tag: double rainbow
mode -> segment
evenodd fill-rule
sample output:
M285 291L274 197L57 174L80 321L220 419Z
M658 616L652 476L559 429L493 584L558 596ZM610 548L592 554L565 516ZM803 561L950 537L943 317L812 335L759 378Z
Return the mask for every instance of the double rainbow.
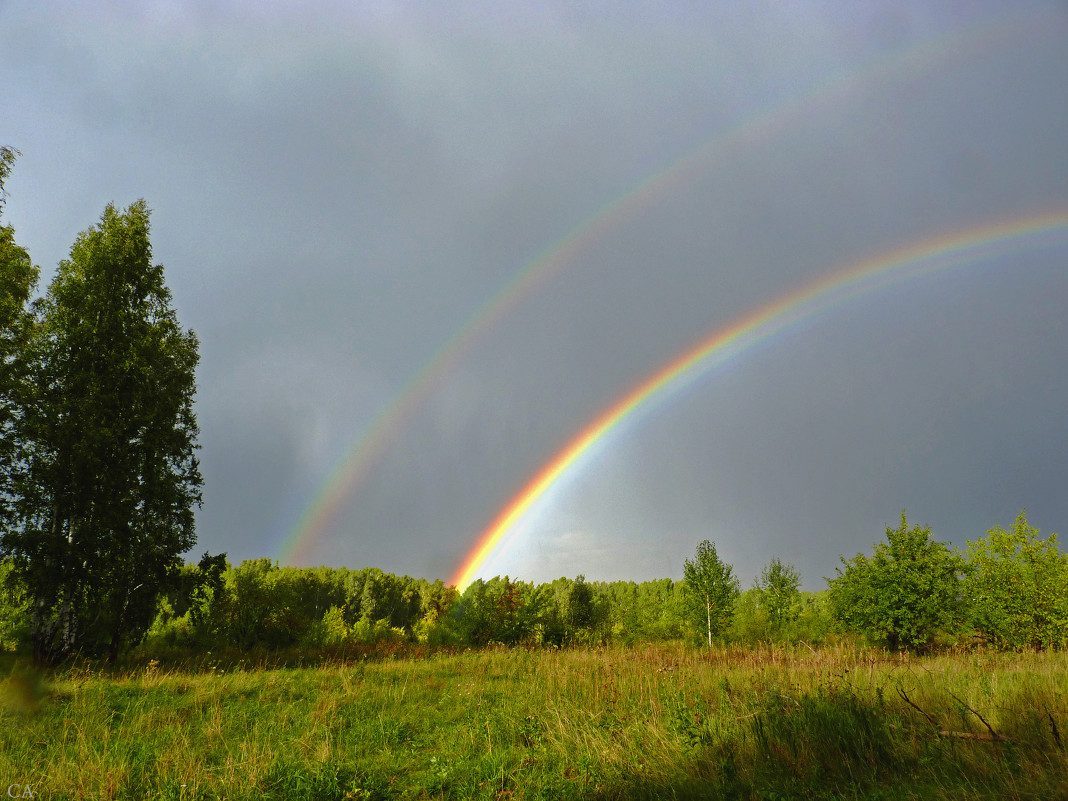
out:
M757 114L718 135L632 188L627 194L608 203L518 270L507 284L475 311L451 339L440 347L363 429L288 533L279 549L279 561L284 564L301 564L307 561L315 544L342 507L427 401L445 382L473 347L519 304L571 264L588 247L662 198L756 143L764 142L811 115L820 115L827 107L884 81L923 76L967 52L984 50L1008 37L1025 34L1045 23L1047 15L1028 12L998 19L913 46L870 63L865 68L833 78L784 103Z

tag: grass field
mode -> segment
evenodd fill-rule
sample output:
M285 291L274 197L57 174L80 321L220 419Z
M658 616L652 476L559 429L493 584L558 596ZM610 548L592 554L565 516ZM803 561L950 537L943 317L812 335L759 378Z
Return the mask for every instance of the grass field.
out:
M663 644L624 650L511 650L324 658L314 666L288 667L205 661L180 667L149 664L111 671L79 666L36 678L8 665L0 742L0 791L32 792L34 798L319 799L743 798L748 799L828 798L1068 798L1068 760L1061 737L1068 737L1068 654L966 654L909 659L850 647L699 650Z

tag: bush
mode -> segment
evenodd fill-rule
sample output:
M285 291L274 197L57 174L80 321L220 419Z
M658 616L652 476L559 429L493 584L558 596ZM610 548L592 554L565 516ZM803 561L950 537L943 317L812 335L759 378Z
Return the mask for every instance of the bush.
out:
M959 630L962 620L961 577L966 565L957 552L944 544L931 540L929 527L909 526L903 511L899 529L886 528L887 543L876 543L871 559L859 554L851 561L842 560L845 570L838 569L836 578L828 580L832 613L847 628L865 636L874 643L883 644L894 650L926 647L939 632Z
M1038 537L1038 530L1030 526L1023 510L1016 520L1010 533L999 527L992 528L985 538L969 543L968 550L970 572L964 584L970 604L970 619L977 633L988 642L1002 648L1061 647L1068 643L1068 557L1062 554L1056 544L1056 533L1045 540Z

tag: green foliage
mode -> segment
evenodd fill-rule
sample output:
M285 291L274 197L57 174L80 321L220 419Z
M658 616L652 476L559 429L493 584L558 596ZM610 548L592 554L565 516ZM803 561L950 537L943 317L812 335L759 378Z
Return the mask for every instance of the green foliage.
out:
M969 601L972 625L984 640L999 647L1015 649L1030 647L1063 647L1068 644L1068 559L1056 545L1056 533L1045 539L1038 538L1039 531L1028 524L1025 510L1020 512L1010 532L998 527L991 528L985 538L968 542L968 555L970 570L964 585L965 594Z
M771 636L778 638L782 636L789 625L797 619L801 612L800 575L796 568L789 564L785 564L777 558L773 558L763 569L760 577L756 583L758 605L766 615Z
M575 644L593 644L607 637L606 631L609 627L607 603L603 587L588 583L582 574L573 580L562 577L553 581L548 590L539 611L544 630L543 640L556 645Z
M887 543L876 543L871 559L860 554L848 561L842 558L844 569L838 568L835 579L828 579L831 607L834 615L844 626L894 650L920 648L929 645L937 633L958 630L962 619L961 578L966 566L958 553L944 544L931 540L929 527L909 526L903 511L899 529L886 528Z
M730 640L754 645L758 643L770 641L770 628L766 611L759 603L759 590L754 587L739 594L736 599L734 613L730 630Z
M694 560L686 559L684 565L684 581L691 603L692 617L707 634L708 647L712 648L712 635L721 633L730 625L734 612L735 601L739 591L739 584L733 573L733 568L719 559L715 546L706 540L698 544Z
M788 629L787 641L795 643L802 642L809 644L823 643L836 627L834 618L830 609L829 592L825 590L817 593L802 592L800 599L800 611L797 618Z
M225 566L225 557L205 555L200 564L183 566L176 585L162 600L149 638L156 646L210 649L267 649L318 648L402 640L432 645L538 644L564 646L618 642L630 643L680 639L686 634L684 584L666 579L648 582L588 582L581 576L540 585L500 577L473 582L461 597L454 586L385 573L379 569L313 568L282 568L269 559L248 560L233 568Z
M451 645L460 643L460 635L456 630L449 613L458 601L459 594L455 586L446 586L440 579L433 582L422 580L420 584L420 612L419 619L412 628L413 635L418 642L431 645Z
M407 576L401 577L386 573L376 568L367 568L363 573L362 588L358 605L360 619L373 623L384 619L392 627L397 628L410 629L418 618L421 608L421 601L418 583Z
M161 599L155 620L147 635L149 639L161 641L170 646L201 646L210 647L219 640L221 634L216 617L212 613L213 607L225 599L225 573L230 569L225 554L213 556L205 552L197 565L186 564L179 571L173 586Z
M13 651L17 650L29 640L29 602L25 592L13 570L10 560L0 561L0 652Z
M37 657L53 660L76 652L114 655L140 640L154 618L158 594L172 587L181 565L179 555L195 543L193 507L201 502L201 479L195 454L198 431L193 410L198 343L192 331L182 330L172 309L161 266L151 263L148 207L140 200L121 213L109 204L98 224L80 235L36 309L37 321L24 349L26 369L12 431L16 453L10 492L13 522L4 532L0 552L9 557L32 602L32 638Z
M595 620L595 613L593 591L583 575L579 575L574 581L566 582L563 592L559 594L558 604L564 621L570 630L590 629Z
M271 648L280 648L293 646L300 641L314 620L299 610L300 597L292 579L299 573L293 569L281 569L272 559L244 560L238 567L224 573L225 587L216 615L220 618L220 629L224 634L224 641L246 648L261 645Z
M452 612L465 641L473 645L483 645L494 642L512 645L531 638L538 622L537 605L524 602L530 598L528 586L505 577L496 576L488 581L477 580L467 587Z
M565 577L538 588L551 596L547 613L542 616L544 630L542 640L553 644L615 642L630 644L644 642L680 639L685 636L685 607L682 584L668 579L663 579L638 583L631 581L601 582L587 582L581 576L573 582ZM571 618L573 623L585 622L582 626L574 627L569 631L565 622L567 616L564 611L572 598L583 596L587 587L591 594L590 604L581 603L587 610L580 616Z
M773 626L767 610L760 602L760 589L755 587L740 594L736 602L735 613L729 633L732 641L756 646L762 643L804 643L810 646L823 643L835 627L835 622L828 608L826 591L819 593L799 591L795 602L792 606L793 612L789 620L780 626Z
M472 645L534 643L558 645L594 642L607 625L606 603L597 597L600 588L586 582L582 575L574 579L560 578L550 584L538 586L497 576L487 581L479 579L467 587L452 610L453 626L464 641Z
M351 628L345 623L343 611L340 607L332 606L324 615L321 622L322 631L320 644L329 646L345 644L352 637Z
M229 564L224 553L213 556L205 552L196 567L186 572L187 579L182 589L188 596L188 613L195 629L207 633L210 629L212 623L210 613L211 607L216 597L222 594L225 586L224 575L229 568Z
M455 588L436 582L385 573L379 569L315 568L280 567L271 559L246 560L236 567L227 566L224 555L212 556L205 554L198 565L186 565L180 572L178 588L171 591L161 605L149 639L153 645L216 649L309 649L417 640L428 644L454 644L460 641L450 614L457 597Z
M22 408L32 401L25 392L28 372L25 350L33 331L33 318L28 305L30 297L37 284L40 271L32 263L26 250L16 243L14 228L0 222L0 532L16 517L14 508L15 478L19 456L15 426ZM2 212L5 197L4 184L18 151L0 146L0 212Z

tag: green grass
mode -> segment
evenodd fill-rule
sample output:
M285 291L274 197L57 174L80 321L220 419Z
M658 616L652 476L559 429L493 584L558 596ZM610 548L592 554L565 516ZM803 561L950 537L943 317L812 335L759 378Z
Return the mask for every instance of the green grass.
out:
M1068 798L1068 763L1061 737L1068 737L1068 657L1064 654L967 654L910 659L844 646L821 649L718 649L709 653L680 646L650 646L624 650L493 650L328 662L304 667L144 665L111 672L83 665L36 679L16 670L7 680L0 738L0 783L29 785L35 798L182 799L390 799L727 798L761 799L812 798Z

